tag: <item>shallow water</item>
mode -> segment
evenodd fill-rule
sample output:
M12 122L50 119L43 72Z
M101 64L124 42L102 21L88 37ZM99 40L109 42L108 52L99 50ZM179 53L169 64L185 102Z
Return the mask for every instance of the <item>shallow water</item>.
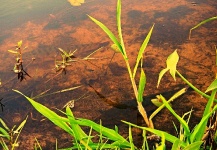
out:
M76 117L88 118L97 122L101 119L104 125L112 128L117 124L120 128L120 132L127 137L128 127L119 121L124 120L144 125L144 124L137 112L133 93L124 63L119 54L115 55L114 59L110 62L113 53L109 48L112 43L108 38L86 15L86 13L98 19L107 25L110 29L116 33L116 22L115 18L116 8L116 2L111 0L103 1L104 0L88 1L80 7L71 7L67 1L51 0L30 1L26 0L19 0L15 1L5 1L0 7L0 47L1 55L0 78L3 85L0 89L3 104L5 104L4 112L0 112L0 116L11 126L19 123L28 115L33 114L29 118L20 138L21 142L21 146L31 150L35 136L45 149L52 149L55 145L55 138L59 139L59 146L63 147L70 144L70 138L46 120L42 122L39 121L44 118L33 109L31 105L21 96L13 92L11 89L17 89L29 96L34 96L46 90L50 89L50 93L82 84L82 87L73 91L43 97L36 100L50 108L56 108L60 109L69 101L73 99L77 99L88 91L87 96L75 102L75 107L72 109ZM216 35L216 21L207 24L192 32L192 36L191 40L188 39L189 29L201 21L205 19L216 15L217 2L213 1L198 0L194 2L189 0L168 0L163 2L158 0L148 1L135 0L135 1L126 0L122 2L122 24L124 38L131 64L133 65L139 48L151 26L155 23L154 31L144 57L144 68L146 72L147 80L146 90L144 94L145 101L149 101L155 94L160 93L169 92L169 96L178 88L184 87L186 85L178 78L175 83L170 76L165 75L158 90L156 87L158 75L161 69L165 67L165 61L167 57L173 50L177 49L180 56L180 61L178 65L178 70L187 78L200 89L204 91L213 80L215 76L215 51L214 46L217 42ZM191 91L185 95L173 102L173 108L181 115L188 111L194 106L193 123L194 125L202 115L202 109L207 101ZM103 47L93 55L95 59L87 61L80 60L67 67L67 71L66 75L62 74L56 75L54 69L55 54L60 60L58 46L68 51L77 49L75 54L77 58L83 58L91 53L98 48ZM13 48L19 40L23 40L23 45L29 47L23 52L24 67L28 64L27 71L32 78L26 77L26 80L19 82L16 76L12 71L16 57L6 51ZM168 131L168 126L172 126L172 120L176 120L165 110L155 118L154 123L156 127ZM155 108L150 102L146 102L145 107L150 114ZM171 133L175 129L170 129ZM31 62L34 57L35 61ZM90 84L93 88L87 85Z

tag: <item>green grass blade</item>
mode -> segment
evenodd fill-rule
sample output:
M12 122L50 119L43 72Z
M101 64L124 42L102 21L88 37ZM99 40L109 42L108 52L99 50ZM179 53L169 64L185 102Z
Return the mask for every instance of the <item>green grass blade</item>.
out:
M201 141L202 137L203 137L204 133L207 123L207 122L209 118L212 114L213 112L217 110L217 106L216 104L212 111L207 114L207 115L202 117L201 121L199 123L195 128L192 134L191 135L190 140L192 143L196 141Z
M185 131L185 134L188 136L190 136L190 130L188 125L184 119L177 114L176 113L168 103L162 95L160 95L163 102L167 108L177 119L182 125Z
M190 30L189 34L189 38L190 40L192 30L193 30L208 22L215 20L217 20L217 16L213 17L212 17L205 20L201 22L192 28Z
M204 111L203 116L202 118L208 115L209 115L209 114L212 110L212 108L214 101L217 90L217 89L214 89L212 92L212 93L207 103ZM200 140L201 140L202 137L206 129L207 124L208 120L208 117L205 121L204 119L204 123L202 123L200 127L200 131L198 131L198 133L196 137L197 141ZM213 81L216 82L217 80Z
M130 143L123 137L114 130L104 127L103 126L96 123L90 120L84 119L78 119L80 120L76 120L76 123L80 125L85 126L91 127L96 131L100 133L101 132L103 136L107 137L108 138L113 141L117 142L118 143L114 143L116 144L128 147L130 147ZM112 145L114 146L114 144Z
M137 58L135 66L133 72L133 78L135 78L135 77L139 63L147 46L149 41L152 34L152 33L154 27L154 25L153 25L150 30L143 43L140 48Z
M136 149L134 147L133 141L132 132L131 126L129 126L129 140L131 147L130 145L131 149L132 150Z
M196 142L195 142L185 147L183 150L199 150L201 146L201 143L202 145L203 141L198 141Z
M10 131L9 127L8 127L4 121L0 118L0 122L4 128L8 131Z
M125 56L121 45L113 33L103 24L99 21L92 17L88 15L88 17L100 27L101 27L101 28L109 37L117 46L120 50L123 56Z
M0 137L4 137L8 139L9 140L10 139L10 135L9 134L6 130L1 127L0 128L0 133L3 133L1 134L0 135Z
M213 90L211 95L207 103L204 111L203 116L207 115L211 110L214 102L215 97L217 90L217 88ZM215 81L217 81L216 79Z
M160 83L161 80L163 76L169 69L170 68L166 68L162 70L161 71L159 74L157 85L157 89L159 87Z
M24 126L26 122L28 117L25 117L27 118L23 121L21 123L18 127L14 132L15 133L19 133L20 131Z
M207 95L207 94L203 92L198 89L192 84L183 76L182 75L177 69L176 72L182 80L186 83L196 92L202 96L208 99L210 98L210 95ZM216 102L217 102L217 99L213 100Z
M157 150L165 150L165 140L166 142L164 134L162 134L161 139L160 147L159 145L156 149Z
M171 150L179 150L180 148L180 141L177 140L173 143L172 148Z
M117 17L116 15L117 19L117 23L118 33L122 49L122 53L124 57L124 59L127 59L127 55L126 52L123 38L122 34L121 21L121 0L118 0L117 3Z
M49 109L43 105L37 102L26 96L20 92L16 90L13 90L16 92L24 96L32 105L37 111L47 118L56 125L61 128L68 133L73 136L73 132L71 128L67 125L68 119L60 116L58 115L53 111Z
M160 130L148 128L146 127L141 127L137 125L133 124L129 122L121 120L123 121L121 122L123 122L129 125L139 128L143 130L146 130L155 134L159 136L160 136L164 135L166 140L172 143L173 143L178 140L179 141L181 146L184 147L186 146L186 143L182 142L181 140L174 136L166 132Z
M79 141L87 137L87 133L86 135L85 133L78 124L75 124L74 121L75 119L73 114L70 108L69 107L68 105L66 108L66 114L68 117L71 128L73 130L74 136L76 139L77 140Z
M143 93L145 88L146 82L146 77L143 69L141 67L141 72L139 84L138 95L138 101L141 102L143 101Z
M215 89L217 89L217 79L215 79L210 85L205 92L206 93Z

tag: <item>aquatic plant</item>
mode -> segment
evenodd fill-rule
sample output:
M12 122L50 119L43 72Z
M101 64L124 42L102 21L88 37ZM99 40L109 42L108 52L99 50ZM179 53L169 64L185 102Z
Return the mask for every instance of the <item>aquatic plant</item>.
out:
M129 59L126 51L122 34L121 21L121 0L118 0L117 3L117 22L118 38L102 23L94 18L88 15L90 19L103 29L103 31L107 34L114 44L112 46L116 53L117 52L121 53L126 65L126 67L128 71L130 79L134 92L137 102L138 110L142 116L146 123L148 127L154 128L154 126L152 122L152 120L149 120L145 109L142 104L143 100L143 95L146 83L146 78L145 73L142 67L143 61L143 54L146 48L152 33L154 26L154 24L151 28L149 32L139 50L134 69L131 69L129 62ZM140 63L140 76L139 85L137 88L135 77Z
M214 20L217 20L217 16L213 17L212 17L202 21L195 26L190 29L189 34L189 39L190 39L192 31L194 30L202 25Z
M16 92L23 95L32 105L35 109L57 126L65 131L74 138L72 147L66 148L67 149L138 149L134 144L133 140L131 126L143 129L143 142L142 149L149 149L146 133L147 131L153 133L152 137L162 140L161 141L160 145L156 145L156 150L162 150L166 148L165 144L166 140L172 143L172 150L183 149L200 149L201 145L206 149L207 147L206 142L210 134L214 135L212 139L215 143L217 139L216 124L216 118L211 117L217 111L217 105L214 105L215 99L215 95L217 91L217 79L209 86L205 92L202 92L189 82L177 69L179 57L177 50L176 50L167 58L166 63L167 67L160 72L159 75L157 86L158 87L162 78L167 71L169 71L175 81L177 75L194 90L202 96L208 99L203 115L200 121L193 130L190 130L189 121L192 111L186 113L182 116L179 116L173 109L169 103L179 96L185 93L186 89L182 89L173 95L168 101L161 95L157 96L157 98L154 102L158 101L159 98L163 103L156 103L159 107L148 119L148 117L144 108L142 105L143 97L143 93L145 88L146 80L145 72L142 68L143 58L143 54L151 36L154 25L151 28L140 49L136 60L136 64L132 70L128 60L129 59L124 45L121 28L121 0L118 0L117 5L117 24L119 37L117 39L114 35L106 26L89 15L90 19L92 20L103 29L114 43L112 46L116 53L120 53L125 61L126 65L137 102L139 112L143 117L148 127L143 127L124 121L123 122L129 125L129 137L126 139L118 133L118 128L112 129L104 127L101 122L98 124L90 120L81 118L75 118L71 110L68 105L65 112L59 110L65 116L61 116L43 105L24 95L20 91L14 90ZM177 137L166 132L155 129L152 122L152 118L165 106L177 119L180 123L179 133L176 125L175 127L180 136ZM63 52L62 59L63 59L57 67L67 62L73 55L66 53L63 49L58 49ZM141 67L139 85L137 88L135 76L139 67ZM92 136L92 130L95 130L98 134L99 141L95 142L92 139L98 135ZM89 127L89 134L86 134L82 128L82 126ZM209 119L213 119L214 124L208 125ZM213 148L211 144L208 143L209 149ZM205 93L212 91L211 96ZM36 140L38 147L41 149L38 141ZM5 133L5 129L1 131ZM186 115L189 118L185 119Z
M16 62L13 69L13 72L18 75L18 80L23 81L21 80L26 79L25 77L26 75L30 77L32 77L24 70L22 56L22 51L27 48L26 46L23 50L21 47L22 47L22 41L23 40L19 41L15 47L17 48L14 50L8 50L8 52L15 54L16 54Z
M215 117L213 121L211 122L215 122L209 126L208 121L209 120L211 116L215 114L217 109L217 104L214 104L216 92L217 92L217 79L214 80L207 89L204 94L202 91L201 91L194 86L186 79L181 75L176 68L178 61L179 57L176 49L167 59L167 67L160 72L159 75L157 86L158 87L163 76L170 69L170 73L174 79L175 81L175 76L176 74L193 89L202 96L208 98L208 102L207 103L201 119L199 123L194 127L192 131L190 131L189 123L189 119L186 121L183 119L186 114L182 117L177 114L173 109L162 95L159 96L165 106L174 116L179 121L181 126L180 131L180 136L178 139L177 137L160 130L152 129L145 127L141 127L125 121L122 121L132 126L137 127L144 130L149 131L159 136L164 136L166 140L172 143L173 143L173 148L174 150L183 148L186 149L200 149L201 145L205 142L203 141L209 141L208 136L207 134L213 134L209 132L214 130L214 135L216 134L216 123L217 121ZM209 92L212 91L211 96L210 96L206 94L205 93ZM214 137L211 137L211 139L214 143ZM208 145L212 147L213 143L212 143ZM206 144L204 148L206 149Z
M4 150L14 150L19 147L19 144L18 139L23 128L27 120L27 116L25 120L21 122L21 123L16 129L16 125L15 125L10 129L4 121L0 118L0 122L2 127L0 127L0 143L3 149Z
M63 117L59 115L45 106L24 95L20 92L16 90L14 90L14 91L23 95L32 105L35 109L52 122L57 126L64 130L74 138L73 146L69 149L84 149L82 148L91 149L96 149L117 148L130 148L132 144L119 134L118 135L117 129L110 129L105 127L90 120L78 118L80 119L75 118L69 106L66 106L66 112L61 112L67 117ZM82 129L80 126L84 126L89 127L92 132L92 129L98 132L100 141L96 143L95 144L92 140L91 131L88 136ZM110 144L106 143L108 142L112 144Z

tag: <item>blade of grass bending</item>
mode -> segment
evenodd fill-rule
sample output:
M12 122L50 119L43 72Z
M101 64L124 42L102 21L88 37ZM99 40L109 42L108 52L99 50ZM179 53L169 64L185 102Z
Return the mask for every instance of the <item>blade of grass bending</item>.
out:
M183 150L199 150L201 146L201 143L202 145L203 141L198 141L196 142L195 142L185 147Z
M75 119L73 114L70 108L69 107L68 105L66 108L66 114L69 120L70 125L72 130L73 130L74 136L76 139L77 140L79 141L87 137L87 133L86 135L85 133L78 124L75 124L74 121Z
M137 71L138 65L140 61L147 46L149 42L150 38L151 37L154 26L154 23L150 30L148 34L143 42L143 43L140 48L137 58L135 66L133 72L133 77L134 79Z
M37 102L26 96L22 93L20 91L16 90L12 90L24 96L32 105L37 111L47 118L56 125L61 128L68 133L73 136L73 132L71 128L68 126L67 122L68 122L70 121L66 118L62 117L58 115L53 111L49 109L43 105Z
M117 39L111 31L103 24L99 21L92 17L88 15L88 17L100 27L101 27L101 28L110 38L117 46L120 50L123 56L125 56L121 45Z
M215 97L217 90L217 79L215 79L207 89L205 92L205 93L209 91L213 90L211 94L210 98L209 98L204 111L203 116L207 115L211 110L214 102Z
M202 96L208 99L210 98L210 95L207 95L207 94L203 92L198 89L193 85L183 76L181 74L177 69L176 72L182 80L186 83L196 92ZM216 102L217 102L217 99L213 100Z
M215 20L217 20L217 16L213 17L212 17L205 20L201 22L192 28L190 30L189 34L189 38L190 40L192 30L193 30L208 22Z
M190 136L190 130L188 126L188 125L184 119L177 114L176 113L171 107L162 95L160 95L161 98L163 102L167 108L177 119L182 125L185 131L187 137Z
M121 121L129 125L139 128L143 130L146 130L155 134L159 136L162 136L162 134L164 135L166 140L172 143L173 143L178 140L179 141L181 146L184 147L187 145L187 144L176 137L170 134L169 134L166 132L160 130L148 128L146 127L141 127L139 126L126 121L122 121L124 120Z
M138 93L138 101L141 102L143 101L143 93L145 88L146 82L146 77L143 69L141 67L141 72L139 84Z
M130 147L130 143L124 138L114 130L104 127L103 126L96 123L90 120L84 119L78 119L80 120L76 120L76 123L80 125L85 126L92 127L95 131L103 133L101 134L113 141L115 141L118 143L114 143L116 144L128 147ZM112 145L114 146L116 145Z

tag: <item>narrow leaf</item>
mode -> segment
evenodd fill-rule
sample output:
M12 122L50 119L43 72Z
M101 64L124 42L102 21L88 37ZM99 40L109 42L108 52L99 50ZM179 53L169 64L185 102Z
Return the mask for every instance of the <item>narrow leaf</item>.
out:
M183 150L199 150L201 146L201 143L202 145L203 141L198 141L196 142L195 142L185 147Z
M212 17L205 20L201 22L192 28L190 30L189 34L189 38L190 40L192 30L193 30L208 22L215 20L217 20L217 16L213 17Z
M96 131L100 133L101 131L102 135L103 135L113 141L116 141L117 143L117 144L125 146L130 147L130 143L123 137L114 130L104 127L103 126L96 123L90 120L84 119L78 119L80 120L76 120L76 123L80 125L85 126L91 127Z
M0 118L0 122L4 128L8 131L10 131L9 127L8 127L4 121Z
M71 128L73 131L74 135L76 139L77 140L79 141L87 137L87 135L85 133L78 124L75 124L74 121L75 119L71 110L68 105L66 108L66 113L68 117Z
M204 134L205 129L207 124L207 122L209 118L213 113L216 109L217 111L217 105L215 105L215 106L211 112L210 112L205 116L203 116L200 122L195 128L192 134L191 135L190 139L192 143L196 141L201 141L202 137Z
M122 54L124 57L124 59L127 59L127 57L124 44L122 33L121 24L121 0L118 0L117 3L117 23L118 33L120 41L121 49L119 48L120 49Z
M10 137L9 134L6 130L1 127L0 128L0 133L3 133L1 134L0 135L0 137L6 137L9 141Z
M153 32L154 25L153 25L150 30L148 34L143 42L143 44L141 46L137 57L136 64L133 71L133 77L134 79L137 71L138 65L140 61L143 56L143 54L147 46L151 36L152 34L152 30Z
M166 140L172 143L176 142L174 141L179 141L181 146L184 147L186 146L186 143L183 142L178 138L170 134L169 134L166 132L160 130L148 128L146 127L141 127L139 126L126 121L121 121L127 124L141 129L146 130L155 134L159 136L160 136L164 135Z
M27 117L25 120L21 122L21 123L18 127L14 132L15 133L19 133L20 131L24 126L27 120Z
M177 140L173 143L172 148L171 150L179 150L180 148L180 142L181 141Z
M37 111L47 118L56 125L64 130L68 133L73 136L73 132L70 127L69 127L67 123L69 119L61 117L58 115L53 111L49 109L43 105L37 102L26 96L20 92L16 90L12 90L24 96L33 106Z
M146 77L144 72L142 68L141 70L140 81L139 82L138 97L138 101L141 102L143 101L143 93L145 88L146 82Z
M100 29L104 29L103 30L110 38L117 46L120 50L123 56L124 56L124 53L121 45L118 41L117 39L111 31L103 24L99 21L92 17L88 15L88 17L100 27L102 28Z
M215 79L210 85L205 92L206 93L215 89L217 89L217 79Z
M9 50L7 51L14 54L18 54L18 52L13 50Z
M158 80L157 87L158 88L161 80L163 76L169 69L170 68L166 68L162 70L161 71L159 74Z

